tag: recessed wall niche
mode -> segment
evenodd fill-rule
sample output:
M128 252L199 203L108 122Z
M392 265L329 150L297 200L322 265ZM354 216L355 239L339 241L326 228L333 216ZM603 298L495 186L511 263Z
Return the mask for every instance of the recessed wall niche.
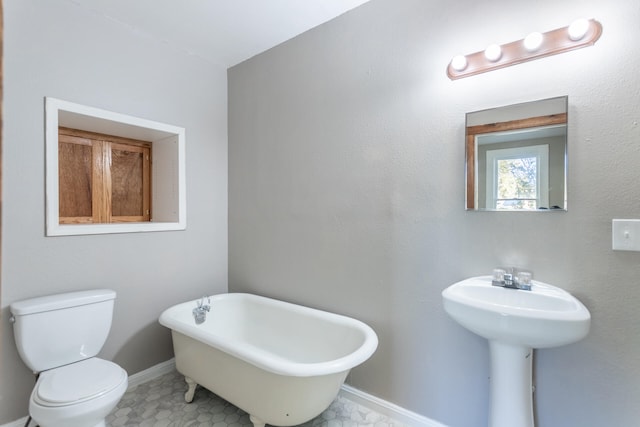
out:
M186 228L185 129L179 127L47 97L45 101L46 127L45 131L46 149L46 236L54 236L183 230ZM90 214L76 221L70 221L65 216L61 216L60 147L59 135L61 129L71 129L82 132L124 139L149 142L151 153L149 157L150 180L148 184L150 197L143 210L144 219L131 218L124 222L118 218L95 221ZM98 157L94 155L93 160L85 162L87 168L94 168ZM112 203L110 192L109 194L101 203ZM110 157L106 163L112 163Z

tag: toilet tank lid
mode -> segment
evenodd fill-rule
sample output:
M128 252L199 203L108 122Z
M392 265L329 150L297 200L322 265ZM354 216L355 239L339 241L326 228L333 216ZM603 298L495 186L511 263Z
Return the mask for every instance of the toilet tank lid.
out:
M15 302L10 305L10 311L14 316L18 316L44 312L106 301L115 299L116 295L115 291L107 289L95 289L97 290L78 291L32 298Z

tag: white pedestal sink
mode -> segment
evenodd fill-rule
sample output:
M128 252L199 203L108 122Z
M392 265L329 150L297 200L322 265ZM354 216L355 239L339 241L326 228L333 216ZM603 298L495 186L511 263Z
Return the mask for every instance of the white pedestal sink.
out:
M442 292L445 311L463 327L489 340L491 364L490 396L491 400L489 427L533 427L532 371L533 349L561 346L581 340L587 335L590 327L590 313L580 301L564 290L538 281L532 281L532 290L509 289L492 285L492 276L473 277L454 284Z

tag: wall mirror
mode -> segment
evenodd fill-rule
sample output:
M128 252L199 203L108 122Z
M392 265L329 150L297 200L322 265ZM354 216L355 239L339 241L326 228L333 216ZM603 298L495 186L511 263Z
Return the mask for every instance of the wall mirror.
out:
M567 153L567 113L568 97L559 97L473 112L466 114L466 210L505 211L565 211L567 207L566 187Z

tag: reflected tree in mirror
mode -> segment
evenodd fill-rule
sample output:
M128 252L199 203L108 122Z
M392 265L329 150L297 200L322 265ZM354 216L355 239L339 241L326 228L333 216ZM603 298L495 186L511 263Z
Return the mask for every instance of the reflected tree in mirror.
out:
M567 209L566 186L567 142L567 96L467 113L466 118L466 209L471 210L514 211L561 211Z

